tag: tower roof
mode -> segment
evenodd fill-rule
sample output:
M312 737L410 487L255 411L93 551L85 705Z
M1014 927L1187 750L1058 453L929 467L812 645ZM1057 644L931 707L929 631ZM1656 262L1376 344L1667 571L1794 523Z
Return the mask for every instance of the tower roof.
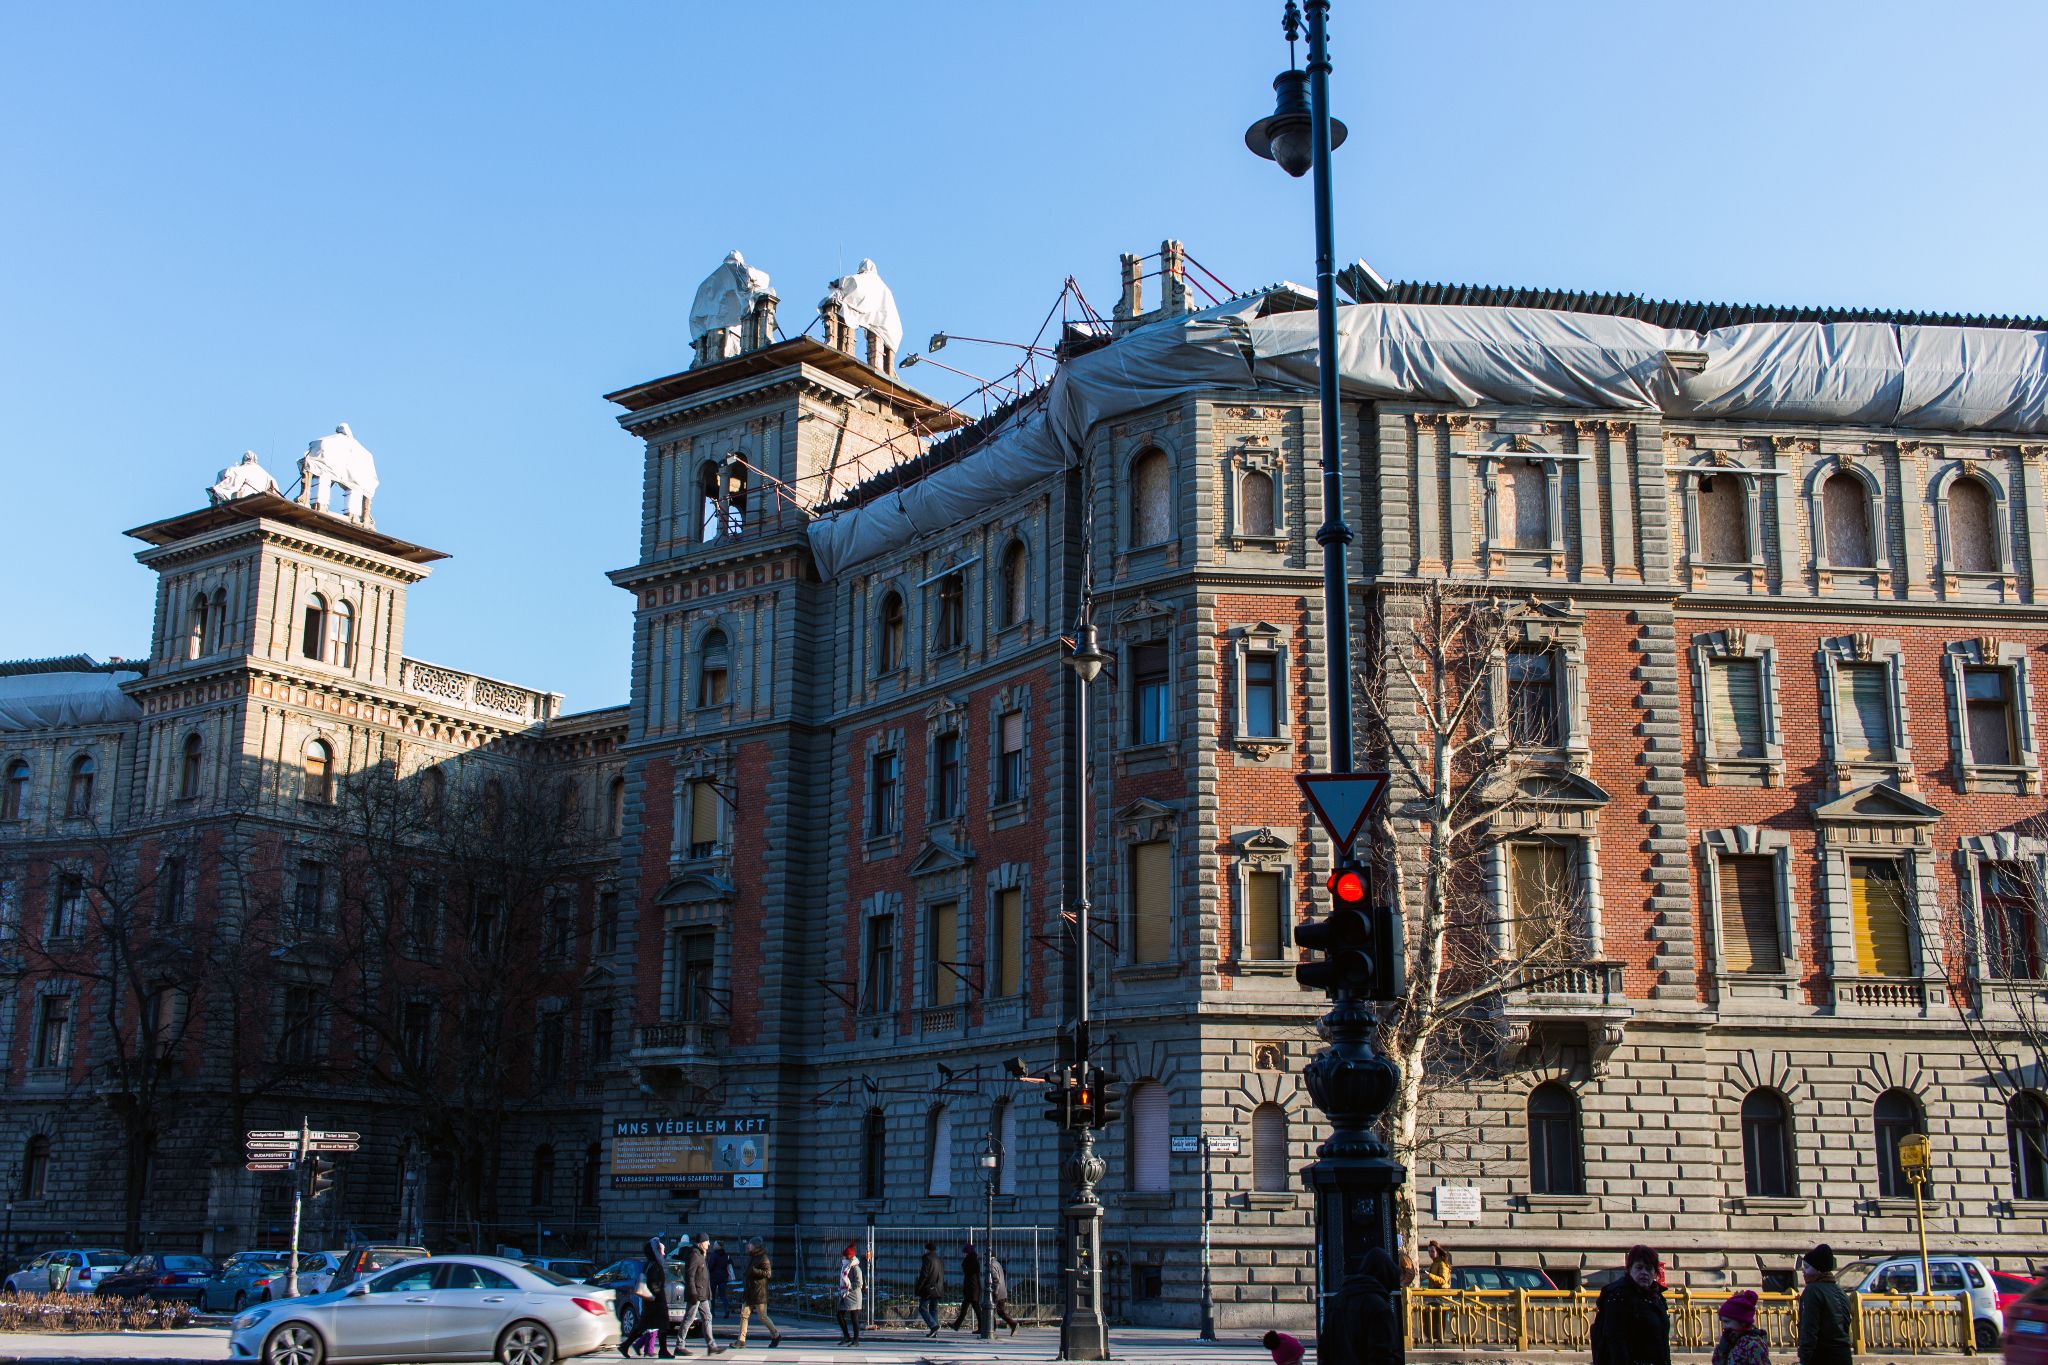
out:
M163 546L240 523L262 519L288 523L316 534L346 541L383 555L419 565L449 558L449 554L381 533L361 523L332 515L272 493L261 493L129 529L125 534L155 546Z

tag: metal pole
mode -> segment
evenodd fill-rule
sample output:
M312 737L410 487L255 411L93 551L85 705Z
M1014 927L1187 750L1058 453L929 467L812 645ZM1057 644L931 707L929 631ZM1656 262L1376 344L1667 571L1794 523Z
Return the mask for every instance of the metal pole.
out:
M1932 1296L1933 1292L1931 1278L1924 1212L1924 1185L1926 1177L1924 1171L1916 1169L1909 1173L1914 1190L1921 1266L1921 1294ZM1973 1324L1966 1323L1964 1331L1973 1331Z
M1214 1342L1217 1338L1214 1310L1212 1263L1213 1177L1207 1134L1201 1136L1200 1154L1203 1180L1203 1208L1201 1254L1202 1286L1200 1339Z
M1318 387L1323 518L1316 537L1324 555L1323 569L1332 772L1349 773L1354 766L1346 546L1352 535L1343 517L1342 434L1338 376L1329 93L1330 60L1327 42L1328 0L1307 0L1311 109L1318 338Z
M1102 1210L1094 1188L1105 1172L1104 1163L1094 1154L1092 1119L1070 1135L1074 1147L1064 1170L1071 1193L1064 1214L1062 1261L1062 1311L1057 1359L1072 1361L1099 1361L1109 1359L1106 1325L1102 1313L1100 1234ZM1091 913L1088 853L1093 830L1090 815L1089 731L1092 721L1089 678L1083 669L1077 666L1077 783L1076 1008L1073 1058L1074 1078L1083 1086L1091 1084L1088 1070L1091 1056L1090 967ZM1095 650L1089 603L1084 596L1077 633L1078 649Z
M997 1166L987 1164L984 1168L985 1176L985 1236L981 1263L980 1337L984 1340L992 1340L994 1336L994 1273L995 1259L994 1236L994 1208Z
M287 1272L287 1297L296 1298L299 1292L298 1279L302 1207L305 1191L307 1149L309 1144L309 1120L303 1116L293 1173L294 1185L290 1254Z

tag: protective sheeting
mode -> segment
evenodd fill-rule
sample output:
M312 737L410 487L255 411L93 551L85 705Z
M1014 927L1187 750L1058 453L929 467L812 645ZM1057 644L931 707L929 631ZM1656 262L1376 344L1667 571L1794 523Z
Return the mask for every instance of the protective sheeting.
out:
M1980 328L1805 322L1743 324L1701 333L1667 329L1625 318L1537 309L1364 303L1339 309L1339 366L1346 396L1475 406L1492 404L1642 412L1684 418L1847 424L1932 430L2048 434L2048 333ZM1093 426L1185 392L1223 388L1306 390L1316 384L1316 320L1308 311L1256 317L1262 300L1255 297L1143 328L1066 364L1034 402L1023 406L977 450L943 469L860 507L823 515L808 528L814 557L828 580L922 534L960 523L1073 462ZM1691 353L1680 365L1667 352Z
M828 294L820 304L821 309L837 304L849 326L867 329L870 333L884 339L892 350L900 350L903 334L903 328L893 293L880 276L872 259L862 259L854 274L837 279L828 288Z
M309 489L312 478L319 477L328 485L339 484L349 489L355 497L366 502L375 496L379 483L374 459L366 448L354 438L348 425L344 423L336 427L334 434L320 437L311 442L299 463L301 477ZM330 490L324 487L322 494L323 506L333 498Z
M207 489L210 503L216 505L245 497L266 493L277 494L280 490L275 478L261 466L254 451L245 451L241 461L220 471L216 482Z
M0 733L123 723L141 718L141 708L119 689L121 683L140 678L140 672L52 672L0 677Z
M694 342L711 332L738 328L752 309L756 299L764 295L775 297L767 272L747 266L739 250L734 250L700 285L695 294L689 316L690 339Z

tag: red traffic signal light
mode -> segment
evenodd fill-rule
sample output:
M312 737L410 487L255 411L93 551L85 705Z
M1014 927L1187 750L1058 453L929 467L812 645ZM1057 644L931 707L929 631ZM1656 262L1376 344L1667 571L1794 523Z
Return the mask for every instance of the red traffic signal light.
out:
M1330 877L1325 885L1339 903L1347 905L1364 905L1368 892L1365 876L1361 869L1350 866L1340 866Z

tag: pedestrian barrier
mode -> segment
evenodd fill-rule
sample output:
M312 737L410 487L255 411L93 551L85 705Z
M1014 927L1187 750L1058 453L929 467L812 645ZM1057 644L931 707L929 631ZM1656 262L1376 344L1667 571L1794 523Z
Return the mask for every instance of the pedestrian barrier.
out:
M1412 1348L1587 1351L1599 1294L1589 1290L1449 1290L1416 1287L1402 1292L1406 1344ZM1851 1294L1853 1350L1924 1354L1975 1354L1973 1318L1965 1295ZM1707 1351L1719 1341L1718 1309L1728 1295L1723 1291L1697 1291L1682 1287L1666 1290L1673 1350ZM1798 1336L1798 1296L1766 1293L1759 1297L1757 1320L1775 1350L1795 1350Z

